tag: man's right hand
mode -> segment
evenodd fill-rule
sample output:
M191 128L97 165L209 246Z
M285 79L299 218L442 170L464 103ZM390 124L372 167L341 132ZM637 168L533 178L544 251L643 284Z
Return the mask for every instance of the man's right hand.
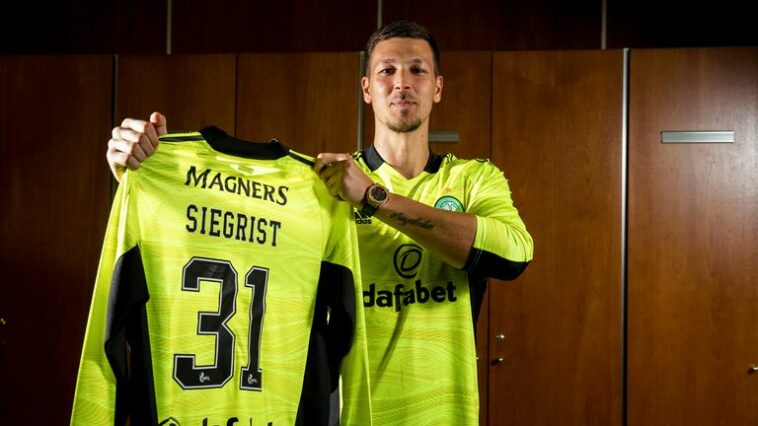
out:
M126 118L119 127L114 127L112 131L112 137L109 141L106 157L114 177L119 181L125 168L138 169L143 161L154 153L159 143L158 137L167 133L166 117L158 112L153 112L149 121Z

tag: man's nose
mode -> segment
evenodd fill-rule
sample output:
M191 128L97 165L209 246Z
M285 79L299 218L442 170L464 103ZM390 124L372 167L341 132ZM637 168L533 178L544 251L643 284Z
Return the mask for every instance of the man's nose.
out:
M410 88L410 79L407 71L399 70L395 73L393 82L394 84L394 90L406 90Z

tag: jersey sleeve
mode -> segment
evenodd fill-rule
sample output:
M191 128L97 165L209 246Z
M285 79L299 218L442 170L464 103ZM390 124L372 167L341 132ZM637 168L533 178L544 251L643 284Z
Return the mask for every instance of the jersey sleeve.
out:
M138 295L132 294L126 285L120 285L120 272L130 268L135 262L141 266L137 244L135 226L128 221L130 176L127 172L118 189L112 206L93 292L78 374L71 421L71 425L124 424L127 415L123 398L126 393L123 384L127 375L125 333L123 328L125 311L132 300Z
M485 162L476 162L477 172L471 176L472 182L468 212L476 215L477 229L474 244L464 269L482 277L510 280L514 279L520 275L533 258L533 241L511 198L511 191L503 172L490 162Z
M329 325L327 335L331 370L340 372L342 401L341 414L341 425L370 425L372 413L371 409L368 355L366 340L365 319L363 310L359 255L354 215L348 203L338 201L329 195L323 183L318 180L317 185L322 207L322 216L328 225L328 236L325 248L325 261L331 271L330 277L341 289L333 294L330 306ZM337 378L336 374L332 379L334 386Z

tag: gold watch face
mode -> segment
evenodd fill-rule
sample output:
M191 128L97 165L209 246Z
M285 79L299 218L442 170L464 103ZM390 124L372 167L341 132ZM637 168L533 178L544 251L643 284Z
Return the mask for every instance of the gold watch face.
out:
M384 187L378 185L374 185L369 192L369 198L373 203L377 204L381 204L387 199L387 193Z

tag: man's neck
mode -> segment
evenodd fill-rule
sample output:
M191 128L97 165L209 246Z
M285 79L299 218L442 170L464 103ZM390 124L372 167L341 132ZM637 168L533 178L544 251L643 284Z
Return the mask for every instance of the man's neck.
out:
M402 175L408 179L418 176L424 169L427 163L429 155L428 125L424 124L414 131L401 133L392 131L383 126L379 123L375 123L376 127L374 142L374 147L382 158Z

